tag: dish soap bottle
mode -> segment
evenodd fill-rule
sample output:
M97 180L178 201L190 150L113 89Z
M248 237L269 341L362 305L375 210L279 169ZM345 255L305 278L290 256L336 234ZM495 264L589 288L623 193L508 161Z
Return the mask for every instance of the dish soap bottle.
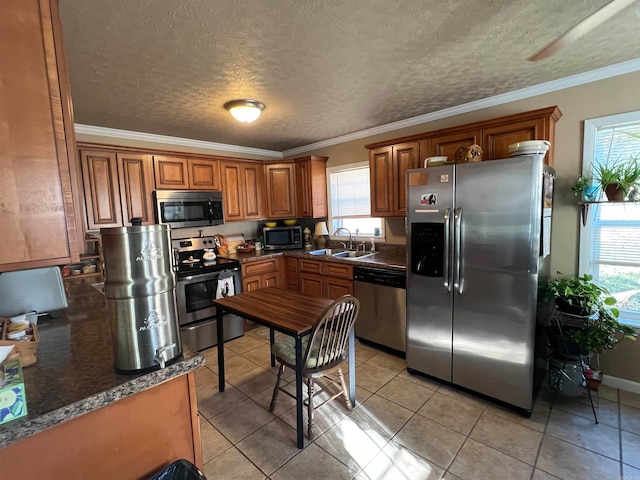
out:
M375 243L375 238L371 238L371 246L370 251L373 252L376 250Z

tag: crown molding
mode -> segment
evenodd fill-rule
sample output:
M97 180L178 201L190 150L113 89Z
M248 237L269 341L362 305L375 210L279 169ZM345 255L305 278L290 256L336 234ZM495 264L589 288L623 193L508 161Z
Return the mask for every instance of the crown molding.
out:
M640 70L640 58L578 74L518 90L452 107L434 112L352 133L284 151L284 157L292 156L326 147L364 138L449 117L524 99L613 77L635 72Z
M108 138L133 140L197 148L207 150L211 150L243 154L259 155L279 159L283 158L283 154L280 152L269 150L233 145L176 137L154 134L124 130L80 124L74 124L76 133L100 136Z
M318 149L393 131L450 117L557 91L617 76L635 72L640 70L640 58L628 61L518 90L437 111L403 120L344 135L280 152L269 150L190 139L79 124L75 124L76 133L100 136L111 138L144 141L242 154L259 155L278 159L301 154Z

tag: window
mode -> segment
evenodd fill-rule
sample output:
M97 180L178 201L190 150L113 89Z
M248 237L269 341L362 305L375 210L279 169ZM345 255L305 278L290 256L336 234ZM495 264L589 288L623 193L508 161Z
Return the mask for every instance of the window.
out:
M372 237L380 238L384 236L382 218L371 218L370 213L370 191L369 168L368 162L358 163L329 168L328 185L330 202L329 207L329 229L331 234L341 227L348 229L352 234L354 239L360 239L367 240ZM346 232L340 232L341 235L346 235Z
M640 203L598 203L590 205L587 223L581 227L580 246L580 273L589 273L618 300L617 306L620 310L620 321L640 327ZM623 162L640 155L640 111L585 121L583 176L592 176L593 166L607 162Z

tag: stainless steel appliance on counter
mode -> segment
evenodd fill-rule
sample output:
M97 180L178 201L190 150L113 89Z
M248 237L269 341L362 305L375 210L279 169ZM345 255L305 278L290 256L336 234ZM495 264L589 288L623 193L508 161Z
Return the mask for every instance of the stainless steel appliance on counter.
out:
M177 279L176 285L178 317L182 342L196 351L217 345L216 318L216 308L212 302L218 293L219 284L225 283L225 294L236 294L242 292L240 266L238 261L217 257L211 260L206 253L216 245L213 236L172 239L172 247L175 254L175 264ZM224 341L244 335L244 319L232 314L225 314L224 319Z
M113 341L115 368L123 372L136 372L155 369L177 360L183 355L177 326L175 292L176 279L173 271L171 251L169 245L169 227L162 225L141 226L141 219L132 219L132 227L104 228L100 230L102 240L105 271L105 283L104 288Z
M538 283L549 275L551 215L554 171L543 164L543 156L536 155L407 171L407 364L410 371L423 373L499 400L527 411L532 409L533 394L534 355Z
M155 217L156 223L169 225L172 229L179 228L219 225L224 223L222 192L215 191L157 190L153 192L155 206Z
M277 227L263 227L264 247L265 250L294 249L298 249L303 248L302 226L281 226Z
M358 338L404 353L406 349L406 272L377 268L355 266L354 271L354 294L360 301L360 311L358 319L355 325L355 334Z

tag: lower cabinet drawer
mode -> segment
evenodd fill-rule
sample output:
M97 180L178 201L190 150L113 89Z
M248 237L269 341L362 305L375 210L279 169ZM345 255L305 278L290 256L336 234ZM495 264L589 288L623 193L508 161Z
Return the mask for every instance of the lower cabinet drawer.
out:
M269 273L277 271L277 259L272 259L263 261L246 263L242 265L242 275L244 276L261 275L259 274Z
M322 272L325 275L330 277L341 278L353 281L353 266L336 263L324 262Z

